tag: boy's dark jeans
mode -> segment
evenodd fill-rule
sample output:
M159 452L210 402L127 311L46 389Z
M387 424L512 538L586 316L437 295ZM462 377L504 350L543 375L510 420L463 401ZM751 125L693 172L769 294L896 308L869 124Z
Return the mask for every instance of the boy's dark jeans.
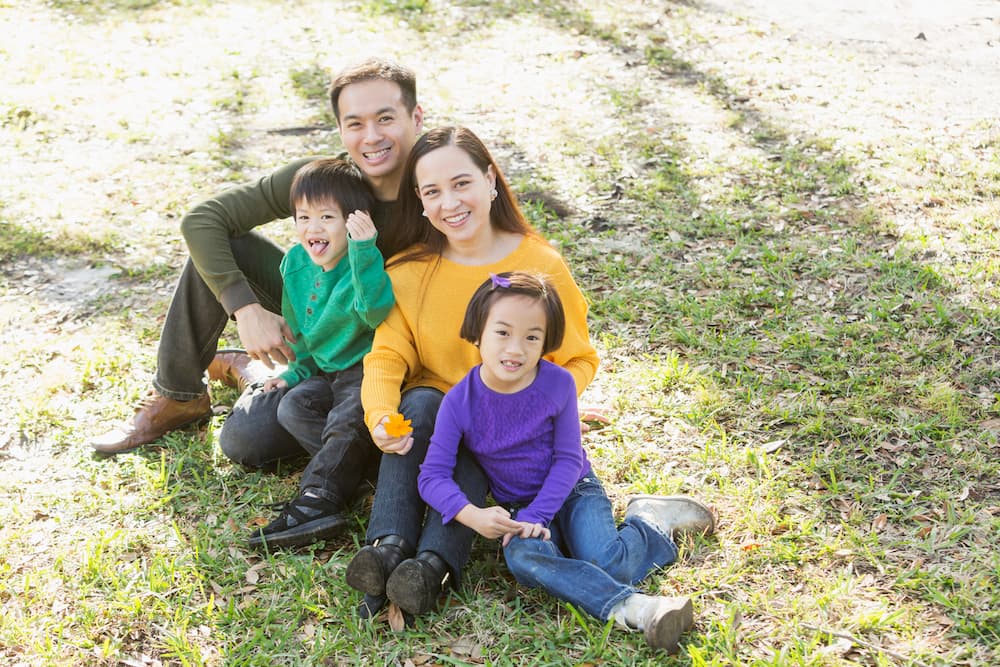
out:
M229 316L200 276L189 258L186 262L170 304L160 337L156 376L153 382L155 388L161 395L177 400L186 401L198 398L206 393L203 375L216 353L219 338L229 321ZM248 280L261 305L272 312L281 314L282 279L278 268L285 251L262 235L252 232L229 241L237 264Z
M360 395L363 366L361 362L340 372L321 373L289 389L278 389L265 393L251 386L238 400L219 435L220 447L230 459L247 466L268 469L282 460L300 458L306 453L312 457L304 470L300 484L301 492L310 491L342 507L352 500L359 485L378 464L380 452L373 443L364 421Z

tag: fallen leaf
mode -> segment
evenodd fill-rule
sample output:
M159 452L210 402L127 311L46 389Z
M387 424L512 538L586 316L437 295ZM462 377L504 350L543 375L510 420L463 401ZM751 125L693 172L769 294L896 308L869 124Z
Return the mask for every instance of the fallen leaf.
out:
M766 453L772 453L782 447L785 443L787 439L777 439L764 444L761 446L762 450Z
M254 517L248 522L248 526L253 527L260 527L268 525L271 521L265 517Z
M872 522L872 530L876 532L882 532L886 528L888 521L886 514L882 513L874 518Z
M405 620L401 609L396 603L389 603L387 610L387 620L391 630L394 632L402 632L405 628Z
M411 424L412 420L407 419L400 413L391 414L384 426L387 434L391 437L401 437L407 435L412 431Z

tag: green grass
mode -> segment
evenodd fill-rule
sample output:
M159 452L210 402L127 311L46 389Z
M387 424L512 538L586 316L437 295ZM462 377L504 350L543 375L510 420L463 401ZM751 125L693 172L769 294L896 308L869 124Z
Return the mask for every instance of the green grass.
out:
M701 59L719 19L690 4L674 2L662 16L621 10L611 20L599 3L511 2L369 2L335 7L338 20L275 36L288 15L329 11L319 4L252 4L248 20L233 7L181 2L62 2L36 7L37 30L78 15L74 29L99 41L108 25L143 23L148 59L114 64L116 85L143 80L153 91L194 75L181 63L161 77L157 60L175 57L165 36L230 21L268 41L262 49L232 39L204 56L218 70L211 86L171 90L164 102L92 133L99 98L79 92L82 80L108 91L99 66L73 48L63 69L0 51L15 86L0 110L0 137L24 165L56 164L27 186L13 175L0 217L0 253L7 260L0 281L0 352L12 360L0 383L10 398L0 415L0 663L16 665L467 665L991 665L1000 661L1000 517L998 511L1000 396L997 201L1000 166L995 121L985 120L933 147L891 142L872 148L877 163L822 126L796 127L767 111L776 87L752 85ZM465 82L434 115L463 120L512 159L508 173L532 222L560 247L591 302L591 331L603 364L584 401L612 407L614 420L588 433L584 444L620 513L629 493L692 493L714 506L720 519L718 535L684 542L681 561L644 582L646 590L693 597L698 620L675 659L656 654L637 636L604 625L541 593L516 586L493 543L478 541L462 587L405 633L356 619L357 594L344 584L344 568L364 534L367 506L359 507L345 534L305 550L256 553L243 546L249 530L297 492L297 467L266 475L233 466L216 446L221 416L206 427L171 434L154 447L106 460L92 455L83 441L127 413L145 390L173 280L183 256L175 223L192 202L316 148L286 128L333 128L324 96L329 73L387 34L400 59L419 68L422 100L442 100L441 86ZM543 104L496 113L497 74L486 66L502 56L514 89L538 67L561 71ZM108 162L87 204L61 203L99 177L75 167L67 181L49 152L72 145L98 156L120 152L132 161ZM77 263L117 268L102 290L85 302L55 299L51 290ZM68 116L48 93L31 98L17 71L67 87ZM509 42L528 29L547 30L550 38L524 61ZM764 32L743 34L749 59L767 51ZM269 116L290 93L300 109L290 122ZM471 43L483 52L482 69L455 60ZM919 174L920 186L894 182L893 173ZM232 404L233 391L214 386L216 403ZM898 211L921 214L922 226L906 226ZM288 228L279 223L267 232L287 243ZM573 120L574 105L586 103L586 122ZM609 76L585 77L587 63ZM231 327L222 344L239 344Z

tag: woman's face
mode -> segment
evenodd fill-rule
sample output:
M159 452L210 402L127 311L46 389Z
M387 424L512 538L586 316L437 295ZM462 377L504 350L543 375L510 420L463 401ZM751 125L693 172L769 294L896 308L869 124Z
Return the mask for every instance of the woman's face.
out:
M415 166L416 191L431 224L445 236L449 245L458 245L475 243L483 240L492 233L490 222L491 193L495 185L495 175L491 165L484 174L465 151L455 145L448 145L437 149L421 157Z

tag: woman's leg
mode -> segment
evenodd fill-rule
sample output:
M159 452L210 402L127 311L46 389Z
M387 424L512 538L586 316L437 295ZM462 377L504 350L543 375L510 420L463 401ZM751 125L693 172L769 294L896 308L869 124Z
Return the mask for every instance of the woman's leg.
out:
M378 481L367 531L367 540L370 544L381 538L391 535L400 536L409 545L418 545L422 531L426 507L418 492L417 481L420 465L424 460L443 393L433 388L417 387L403 394L399 411L411 421L413 445L410 451L403 455L383 454L380 465Z

